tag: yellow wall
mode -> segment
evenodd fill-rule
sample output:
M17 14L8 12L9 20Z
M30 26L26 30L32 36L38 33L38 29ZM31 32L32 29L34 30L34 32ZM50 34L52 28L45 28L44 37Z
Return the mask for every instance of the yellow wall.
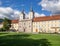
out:
M37 28L38 32L42 32L51 33L55 32L55 29L50 28L53 27L60 27L60 20L53 20L51 21L43 21L37 22L33 22L33 32L37 32L36 31ZM59 28L57 32L59 32L60 28Z
M3 24L0 24L0 28L4 27L3 26Z
M13 23L12 25L11 23L11 28L17 30L18 30L18 23Z

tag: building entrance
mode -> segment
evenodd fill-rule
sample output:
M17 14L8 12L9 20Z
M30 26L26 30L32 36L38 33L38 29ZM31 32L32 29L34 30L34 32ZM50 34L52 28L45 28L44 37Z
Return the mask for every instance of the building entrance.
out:
M24 31L25 33L25 28Z
M36 32L38 32L38 29L36 29Z

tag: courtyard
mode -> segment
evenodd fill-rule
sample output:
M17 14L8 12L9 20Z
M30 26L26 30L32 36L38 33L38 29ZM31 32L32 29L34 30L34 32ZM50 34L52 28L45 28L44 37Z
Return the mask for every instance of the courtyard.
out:
M60 46L60 34L30 34L22 33L10 32L0 32L0 46Z

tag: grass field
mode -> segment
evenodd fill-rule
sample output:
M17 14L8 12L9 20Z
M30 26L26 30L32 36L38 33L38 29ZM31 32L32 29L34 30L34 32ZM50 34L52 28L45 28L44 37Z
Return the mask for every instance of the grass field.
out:
M0 46L60 46L60 34L30 34L18 33L10 33L4 32L0 32Z

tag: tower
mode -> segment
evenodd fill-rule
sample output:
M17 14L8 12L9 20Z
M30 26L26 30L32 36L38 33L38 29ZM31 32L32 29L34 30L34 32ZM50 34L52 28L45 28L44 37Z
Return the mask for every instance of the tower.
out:
M20 20L26 19L25 18L24 8L20 14Z
M25 31L24 30L23 26L24 28L24 22L23 21L25 18L24 8L20 14L19 21L19 26L18 24L19 28L18 30L21 32Z
M34 12L32 7L31 5L29 15L29 19L33 19L34 17Z

